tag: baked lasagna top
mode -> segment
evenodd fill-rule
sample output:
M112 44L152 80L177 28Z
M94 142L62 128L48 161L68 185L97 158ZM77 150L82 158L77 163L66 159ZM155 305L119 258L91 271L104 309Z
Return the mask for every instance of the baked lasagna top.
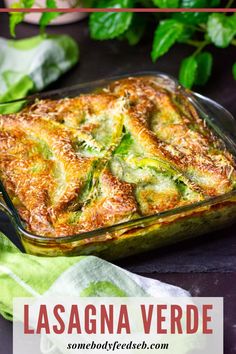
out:
M226 193L234 189L236 180L235 163L233 157L200 117L193 106L181 91L169 88L154 77L131 78L115 81L105 88L95 93L57 100L38 100L18 113L0 116L0 176L5 187L26 226L27 230L42 236L66 236L88 231L171 209Z

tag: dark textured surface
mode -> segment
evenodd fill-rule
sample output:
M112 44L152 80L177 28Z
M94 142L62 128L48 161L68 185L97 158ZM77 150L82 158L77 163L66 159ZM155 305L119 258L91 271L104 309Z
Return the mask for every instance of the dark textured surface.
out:
M225 300L225 314L224 318L225 326L225 354L231 354L236 353L235 341L236 335L236 307L236 272L236 250L236 226L203 236L199 238L163 249L154 251L117 262L117 264L131 271L162 280L183 287L196 296L223 296ZM181 45L177 46L155 64L150 61L151 38L144 39L141 44L136 47L130 47L126 43L118 41L96 42L89 39L86 21L76 24L50 28L49 33L66 33L71 35L79 42L81 57L79 64L49 88L61 88L78 83L126 73L147 70L159 70L177 76L180 60L186 55L191 53L192 48ZM236 61L236 47L224 50L214 48L215 58L213 74L210 82L200 92L216 100L223 105L236 116L236 82L232 77L232 63ZM0 354L12 354L11 337L11 324L0 317ZM21 38L37 34L38 26L24 24L17 27L17 37ZM6 217L0 214L0 230L10 236L17 244L17 239ZM7 22L7 15L0 14L0 36L9 37ZM203 275L198 272L209 272Z

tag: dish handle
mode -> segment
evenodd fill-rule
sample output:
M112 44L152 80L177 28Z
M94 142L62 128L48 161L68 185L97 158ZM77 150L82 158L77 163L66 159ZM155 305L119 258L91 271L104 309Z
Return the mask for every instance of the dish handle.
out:
M12 212L10 210L7 205L6 205L1 192L0 193L0 211L1 211L8 215L8 216L12 216Z
M234 118L232 114L222 106L213 100L198 93L194 92L192 92L192 96L197 100L206 111L209 117L209 114L212 121L217 123L217 126L221 128L222 131L226 132L228 136L232 138L234 143L236 136L236 123Z

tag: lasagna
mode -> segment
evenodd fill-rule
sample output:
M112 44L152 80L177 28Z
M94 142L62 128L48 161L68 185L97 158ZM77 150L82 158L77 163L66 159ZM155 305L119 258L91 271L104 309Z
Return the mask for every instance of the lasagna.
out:
M57 100L46 99L38 100L15 114L0 115L0 176L3 184L28 231L38 235L53 237L73 235L113 225L197 202L232 191L235 187L236 177L234 158L225 148L222 142L211 130L199 115L182 90L169 87L163 82L151 77L131 77L112 82L108 86L93 93Z

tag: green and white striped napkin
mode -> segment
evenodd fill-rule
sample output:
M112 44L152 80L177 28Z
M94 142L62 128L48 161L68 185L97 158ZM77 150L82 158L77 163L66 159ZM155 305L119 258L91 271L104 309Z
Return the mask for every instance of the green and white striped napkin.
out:
M17 40L8 40L0 37L0 103L7 102L25 97L30 93L37 92L43 89L48 85L58 79L64 73L70 69L79 59L79 49L77 44L69 35L41 35L30 38ZM0 104L0 113L8 113L5 106Z
M37 297L41 295L76 296L103 297L121 296L130 296L134 297L147 296L161 297L163 298L173 296L189 296L188 292L180 288L151 279L139 276L124 270L102 259L92 256L64 257L40 257L22 253L7 237L0 233L0 313L6 318L11 320L13 314L12 306L13 298L18 297Z

